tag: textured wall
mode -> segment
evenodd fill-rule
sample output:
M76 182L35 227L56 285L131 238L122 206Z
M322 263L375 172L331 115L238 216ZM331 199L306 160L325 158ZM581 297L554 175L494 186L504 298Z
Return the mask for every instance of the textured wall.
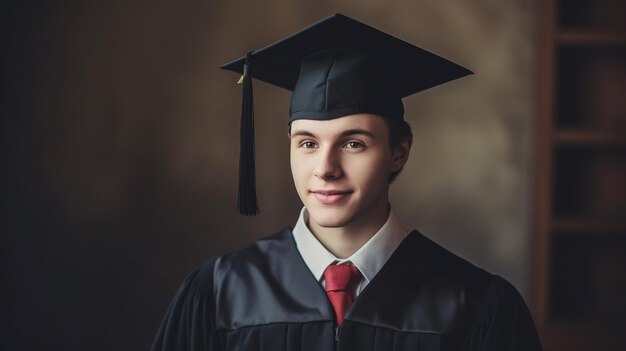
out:
M409 164L392 188L392 204L408 227L415 228L479 265L506 277L525 293L528 287L529 260L532 129L534 114L535 1L383 1L379 0L327 1L155 1L55 1L4 6L2 26L6 37L2 66L2 232L0 254L2 265L2 318L3 345L21 344L20 349L146 349L172 294L186 272L209 256L225 253L295 222L300 206L289 172L286 127L289 93L262 83L255 83L258 185L263 215L244 219L234 214L238 144L240 93L236 75L217 69L219 65L335 12L342 12L469 67L477 74L406 99L405 106L416 137Z

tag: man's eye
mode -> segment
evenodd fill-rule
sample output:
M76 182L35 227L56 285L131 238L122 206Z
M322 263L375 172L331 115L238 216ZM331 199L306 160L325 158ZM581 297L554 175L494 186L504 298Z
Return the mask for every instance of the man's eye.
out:
M300 144L300 146L306 149L316 148L314 147L318 146L313 142L309 141L305 141Z
M351 142L347 142L345 145L346 148L356 149L357 148L361 148L365 146L361 143L356 141L349 141Z

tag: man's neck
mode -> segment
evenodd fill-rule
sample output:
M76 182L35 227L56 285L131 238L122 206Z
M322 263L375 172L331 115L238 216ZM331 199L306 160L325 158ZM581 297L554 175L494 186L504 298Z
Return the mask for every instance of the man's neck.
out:
M306 223L311 231L323 246L334 255L338 258L343 259L350 257L364 245L384 225L388 218L390 209L388 202L385 202L379 211L374 211L375 215L368 218L360 218L344 226L338 227L324 227L311 223Z

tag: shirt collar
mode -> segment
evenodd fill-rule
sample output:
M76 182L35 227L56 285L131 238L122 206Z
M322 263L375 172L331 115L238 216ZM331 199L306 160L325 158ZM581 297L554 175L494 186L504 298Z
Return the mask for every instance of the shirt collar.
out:
M391 210L385 224L360 248L352 255L345 259L340 259L335 256L324 247L309 229L307 225L308 219L308 213L304 207L300 213L298 220L293 230L293 234L296 245L304 261L317 280L321 281L326 267L334 262L341 263L350 262L356 266L364 277L364 284L369 283L382 267L407 235L408 231L403 227L393 210Z

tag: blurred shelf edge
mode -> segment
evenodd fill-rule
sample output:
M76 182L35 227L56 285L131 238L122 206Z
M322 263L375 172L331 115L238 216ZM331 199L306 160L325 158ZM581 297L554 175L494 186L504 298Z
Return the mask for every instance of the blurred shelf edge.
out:
M626 221L615 219L607 219L585 218L573 217L571 218L557 218L552 221L551 227L555 235L578 235L582 234L593 235L626 235Z
M561 30L556 33L556 40L558 44L565 46L596 47L604 48L609 47L619 47L621 46L626 47L626 33L622 31L594 30L576 29L572 29L568 30Z
M618 327L608 327L604 325L598 325L590 323L564 323L552 322L550 326L544 329L542 335L542 341L548 341L544 343L544 349L549 350L553 349L558 350L579 351L596 349L605 351L620 350L626 349L626 333Z
M553 139L555 144L560 145L569 145L600 146L613 146L617 147L626 146L626 133L622 134L591 130L577 129L567 129L565 130L558 130L554 132Z

